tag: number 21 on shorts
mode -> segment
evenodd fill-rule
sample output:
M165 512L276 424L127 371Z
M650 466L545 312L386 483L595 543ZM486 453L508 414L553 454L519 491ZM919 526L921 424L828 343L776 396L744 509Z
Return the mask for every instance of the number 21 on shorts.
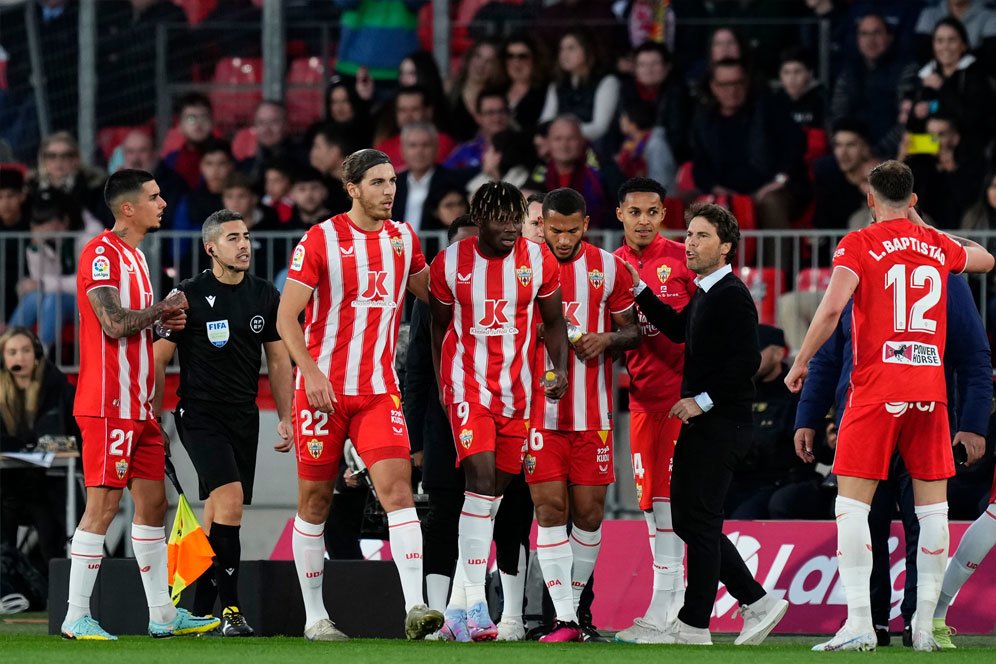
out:
M110 432L109 441L108 454L115 456L124 456L130 458L131 454L134 432L130 430L126 432L121 429L112 429ZM121 449L126 444L126 450Z

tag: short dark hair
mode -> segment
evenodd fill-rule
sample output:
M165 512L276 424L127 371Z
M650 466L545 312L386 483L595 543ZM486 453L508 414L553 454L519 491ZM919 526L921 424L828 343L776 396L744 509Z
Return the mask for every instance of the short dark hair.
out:
M731 248L726 255L726 264L731 266L736 256L741 235L738 223L733 214L726 208L713 203L701 203L693 205L686 213L685 218L686 226L696 217L701 217L705 219L715 227L721 243L731 243Z
M937 120L947 122L954 131L960 133L959 123L957 118L952 112L942 110L930 115L926 118L926 123L928 123L932 120Z
M586 202L581 194L570 188L559 188L547 193L543 201L543 216L546 217L549 212L556 212L565 216L569 216L580 212L583 217L587 215L586 206Z
M905 163L895 160L889 160L880 164L871 170L868 177L869 184L874 194L882 198L886 202L897 205L903 205L909 201L913 192L914 180L912 171Z
M471 199L469 212L475 223L480 225L487 221L499 220L516 217L524 221L527 211L525 200L519 190L513 185L507 182L499 181L486 182L476 190Z
M24 175L20 169L15 167L0 167L0 190L5 189L9 189L14 190L19 193L23 191L25 182Z
M477 113L481 112L482 103L484 99L491 98L500 98L504 103L506 110L508 109L509 105L504 89L497 87L486 87L479 93L475 102L475 109Z
M654 110L647 102L638 99L626 102L623 106L622 110L622 114L639 129L642 131L653 129L655 123Z
M315 182L327 185L320 171L309 165L299 165L293 172L291 178L292 186L300 183Z
M252 180L245 174L239 171L233 171L225 180L222 191L226 191L239 188L245 189L253 193L256 193Z
M353 151L352 142L344 136L342 132L332 125L327 123L322 123L314 132L313 141L315 137L320 136L330 145L339 147L343 154L348 154Z
M422 96L423 104L431 106L431 101L428 93L426 89L419 85L412 85L408 86L403 86L399 88L395 94L395 101L402 95L417 95Z
M293 162L287 159L278 158L266 161L262 169L264 176L267 171L273 170L283 175L289 180L293 180L294 173L296 166Z
M243 216L239 213L229 209L221 209L209 215L202 224L202 243L215 241L220 233L222 223L234 221L244 221Z
M737 67L746 73L748 70L746 63L741 58L725 57L711 64L709 68L708 79L710 82L715 78L715 74L718 69L725 67Z
M70 221L73 215L73 208L77 207L74 200L70 196L59 189L51 188L44 188L31 197L30 204L31 214L30 225L42 224L57 219Z
M369 148L359 150L347 156L342 165L342 179L344 184L350 183L359 184L367 171L376 166L383 164L391 164L390 158L384 152L374 149Z
M536 192L531 194L526 198L526 202L527 206L532 203L537 202L543 204L547 193L541 192Z
M625 198L629 193L641 193L645 192L658 194L663 202L667 194L666 188L654 179L643 177L632 177L625 181L619 188L617 194L618 205L622 205Z
M845 116L834 122L831 128L831 137L839 132L846 132L853 133L861 137L867 143L869 143L869 134L867 125L863 120L850 116Z
M811 52L806 48L796 45L783 50L780 55L779 62L779 67L791 62L797 62L803 65L811 73L814 69L814 61Z
M192 92L182 95L177 102L176 111L179 115L185 108L194 107L199 107L206 108L209 112L213 112L213 108L210 99L204 94L197 92Z
M472 217L468 214L463 214L456 218L447 229L447 238L448 242L452 242L454 238L460 229L466 227L476 227Z
M230 143L222 139L216 139L212 138L207 140L202 147L200 159L203 160L203 158L209 154L220 152L224 153L229 160L235 162L234 157L232 152Z
M637 56L646 53L655 53L659 55L664 63L668 64L672 62L673 56L670 50L665 44L648 40L639 45L633 52L634 61Z
M141 192L145 183L154 180L154 176L147 171L135 169L122 169L110 175L107 180L104 187L104 201L113 214L121 198L133 196Z

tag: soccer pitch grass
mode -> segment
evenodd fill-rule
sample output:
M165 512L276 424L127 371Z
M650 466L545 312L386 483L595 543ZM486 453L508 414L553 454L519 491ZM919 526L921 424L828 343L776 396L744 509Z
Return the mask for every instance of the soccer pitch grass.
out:
M276 637L272 638L226 639L218 637L183 637L161 640L135 636L122 638L116 642L71 642L46 634L46 624L14 622L23 616L0 619L0 661L13 663L54 662L125 664L160 662L172 664L205 664L240 661L255 664L278 664L339 661L351 664L442 664L461 662L477 664L507 664L511 662L548 662L553 658L573 664L602 664L620 662L647 663L670 659L686 664L792 664L796 662L825 661L843 662L887 658L897 662L922 655L896 645L870 653L813 653L808 650L820 637L772 637L761 647L734 647L732 634L714 637L715 645L710 648L613 644L574 644L504 643L458 644L433 642L409 643L402 641L368 639L339 643L310 643L301 638ZM959 637L957 650L933 654L951 662L990 664L996 660L996 637ZM27 618L43 618L36 613Z

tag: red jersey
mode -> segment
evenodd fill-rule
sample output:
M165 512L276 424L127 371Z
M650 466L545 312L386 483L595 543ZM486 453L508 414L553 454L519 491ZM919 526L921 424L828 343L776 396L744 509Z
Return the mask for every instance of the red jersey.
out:
M894 402L932 401L946 404L947 398L943 359L946 336L946 285L949 272L960 273L966 267L966 249L936 229L916 225L903 218L875 223L864 229L847 234L840 242L833 258L834 269L848 269L860 279L853 297L853 368L848 406Z
M95 288L108 287L118 290L121 305L124 309L143 310L153 306L153 289L146 260L141 250L132 248L110 231L105 231L86 244L79 258L77 276L77 289L80 314L80 372L74 408L75 416L144 420L153 416L152 403L154 393L153 330L148 328L130 336L116 339L105 334L86 294Z
M612 331L612 316L633 307L632 279L619 258L586 242L582 242L581 247L574 259L559 263L561 292L565 317L569 330L576 327L582 332L603 333ZM561 400L553 401L539 395L534 401L531 425L537 428L561 431L611 430L613 380L612 375L612 357L609 353L582 363L571 348L569 352L567 392ZM553 366L544 347L536 353L535 371L539 376Z
M647 322L640 311L638 316L641 327L641 342L637 348L626 353L626 364L630 379L630 410L638 412L667 412L679 400L684 358L684 345L673 342ZM625 244L613 253L636 268L642 281L666 304L679 311L686 306L697 288L694 281L696 275L686 265L684 244L658 236L640 253Z
M357 227L346 214L340 214L309 229L294 250L288 274L289 279L313 289L311 301L305 310L304 334L309 354L329 380L336 395L365 396L399 392L394 363L401 311L410 274L417 274L427 266L417 237L407 223L386 220L379 231L366 231ZM303 379L298 371L295 387L303 389Z
M532 374L536 341L535 299L549 297L559 289L559 265L547 246L519 238L510 253L500 258L485 257L480 251L477 237L463 240L450 246L433 260L430 275L430 291L435 298L444 304L453 306L453 319L443 341L440 373L445 405L466 402L476 403L503 417L523 418L528 411L531 398Z

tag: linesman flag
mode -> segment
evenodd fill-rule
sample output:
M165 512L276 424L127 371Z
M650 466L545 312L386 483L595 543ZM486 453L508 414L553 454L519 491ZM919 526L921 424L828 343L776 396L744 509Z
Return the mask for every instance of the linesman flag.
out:
M214 552L206 536L181 488L171 459L166 457L166 473L179 495L177 510L168 543L168 582L171 587L171 598L175 605L179 602L182 591L212 565Z

